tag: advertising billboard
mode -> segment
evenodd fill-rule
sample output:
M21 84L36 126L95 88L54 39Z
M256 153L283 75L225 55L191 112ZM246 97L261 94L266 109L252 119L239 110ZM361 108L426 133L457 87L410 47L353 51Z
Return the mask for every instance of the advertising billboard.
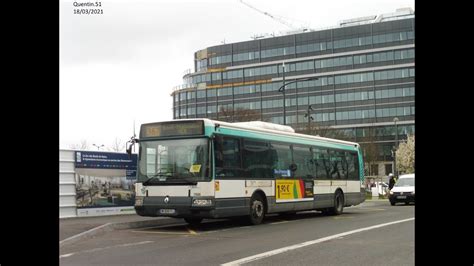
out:
M137 171L137 155L133 154L129 157L127 153L123 153L84 151L75 151L75 158L76 186L76 202L77 208L105 208L103 207L113 208L127 206L133 206L135 199L135 186Z

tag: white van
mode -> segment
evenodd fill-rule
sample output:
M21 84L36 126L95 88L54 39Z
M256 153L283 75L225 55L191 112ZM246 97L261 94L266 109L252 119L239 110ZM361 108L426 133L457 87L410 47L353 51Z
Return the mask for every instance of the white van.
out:
M415 174L408 174L404 175L401 175L397 181L394 186L390 191L389 200L392 206L399 202L405 202L403 203L408 204L411 202L415 203Z

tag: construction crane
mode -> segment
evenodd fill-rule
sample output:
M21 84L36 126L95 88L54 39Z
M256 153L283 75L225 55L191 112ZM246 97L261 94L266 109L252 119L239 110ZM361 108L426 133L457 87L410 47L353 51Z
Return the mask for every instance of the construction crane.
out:
M294 26L290 23L286 21L281 17L276 16L272 15L267 12L261 10L247 3L242 0L239 0L241 3L247 6L252 9L256 10L258 12L270 17L271 18L285 25L291 29L294 30L301 30L301 27L296 27ZM304 29L303 30L304 32Z

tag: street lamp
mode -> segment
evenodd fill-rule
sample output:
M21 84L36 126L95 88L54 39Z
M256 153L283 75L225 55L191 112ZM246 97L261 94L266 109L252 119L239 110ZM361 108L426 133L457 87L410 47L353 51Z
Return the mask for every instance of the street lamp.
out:
M286 125L286 97L285 88L287 85L301 81L315 80L319 80L318 79L317 77L313 77L298 79L294 79L296 80L286 83L285 82L285 65L284 62L282 66L283 68L283 74L282 78L283 80L283 84L278 90L278 91L283 93L283 124Z
M286 96L285 89L284 87L286 86L285 81L285 64L284 61L282 65L283 73L282 80L283 84L278 91L283 93L283 124L286 125Z
M104 147L103 143L102 145L92 144L94 146L98 148L96 149L100 150L101 147Z
M395 146L393 154L394 164L394 170L395 176L398 176L398 173L396 165L396 151L398 147L398 128L397 123L399 120L396 116L393 120L395 127Z
M312 111L313 110L311 105L308 105L307 113L306 113L304 117L307 117L308 119L308 133L306 134L310 135L311 133L311 129L310 124L311 120L313 120L315 119L311 116L310 111Z

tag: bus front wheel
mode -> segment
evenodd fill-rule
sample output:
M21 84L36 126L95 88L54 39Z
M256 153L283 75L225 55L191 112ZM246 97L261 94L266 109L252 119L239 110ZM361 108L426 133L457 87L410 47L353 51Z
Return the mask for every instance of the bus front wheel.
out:
M263 198L260 194L254 194L251 199L250 202L250 211L249 220L251 224L256 225L261 224L265 216L265 206Z

